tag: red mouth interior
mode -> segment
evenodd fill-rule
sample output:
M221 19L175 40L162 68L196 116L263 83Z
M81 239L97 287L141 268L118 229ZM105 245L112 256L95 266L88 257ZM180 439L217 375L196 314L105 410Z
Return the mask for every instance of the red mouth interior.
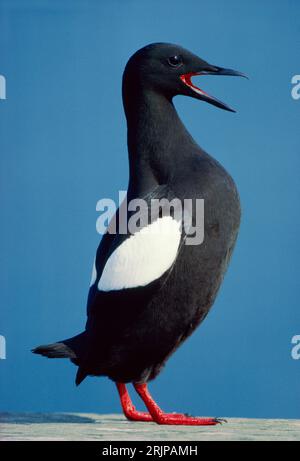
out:
M194 76L198 76L203 74L200 73L188 73L180 76L180 78L183 82L186 85L192 89L196 92L204 95L208 95L204 91L196 86L192 83L191 78Z

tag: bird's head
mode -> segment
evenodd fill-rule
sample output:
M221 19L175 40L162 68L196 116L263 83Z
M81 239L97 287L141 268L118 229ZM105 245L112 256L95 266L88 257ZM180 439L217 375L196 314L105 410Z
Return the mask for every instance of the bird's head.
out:
M123 90L125 89L127 93L132 93L139 89L146 91L152 91L162 94L169 99L177 95L183 95L188 96L205 101L213 105L228 111L236 112L224 103L200 89L191 80L193 76L210 75L222 75L246 77L243 73L231 69L227 69L209 64L194 54L179 46L165 43L155 43L147 46L136 52L129 60L124 71L123 82Z

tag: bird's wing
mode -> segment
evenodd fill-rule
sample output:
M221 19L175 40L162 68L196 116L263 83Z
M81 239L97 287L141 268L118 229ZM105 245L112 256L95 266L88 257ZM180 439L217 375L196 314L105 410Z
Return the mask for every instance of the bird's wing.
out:
M102 309L106 310L108 306L117 306L122 295L124 300L133 290L147 290L150 286L155 290L159 289L172 269L185 238L185 234L182 230L182 204L167 186L159 186L142 198L147 205L146 209L139 210L141 228L130 234L120 234L118 231L115 235L105 234L98 248L92 280L93 284L90 290L88 302L88 315L90 320L96 310ZM133 214L128 213L128 224ZM157 208L157 202L161 205ZM120 214L118 209L117 218Z

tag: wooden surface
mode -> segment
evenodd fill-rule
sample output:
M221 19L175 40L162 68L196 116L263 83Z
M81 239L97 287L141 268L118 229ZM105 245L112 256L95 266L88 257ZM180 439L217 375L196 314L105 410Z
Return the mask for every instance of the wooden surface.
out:
M212 440L221 441L225 440L242 441L269 440L300 441L300 420L266 420L244 419L228 419L228 423L214 427L160 426L153 423L134 423L126 421L122 415L70 414L16 414L0 413L0 440L8 441L29 440L65 440L69 441L88 440L121 441L119 440L144 441L208 441Z

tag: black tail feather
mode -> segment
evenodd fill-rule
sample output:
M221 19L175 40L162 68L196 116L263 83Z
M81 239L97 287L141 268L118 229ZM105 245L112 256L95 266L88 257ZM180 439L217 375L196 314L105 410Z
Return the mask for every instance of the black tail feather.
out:
M56 343L45 345L39 346L32 350L33 353L41 355L45 357L52 358L66 358L70 359L73 363L79 367L77 372L76 379L76 383L77 387L89 374L84 371L84 367L80 366L83 363L87 353L87 335L85 331L76 336Z
M38 354L50 358L68 358L75 361L85 355L86 343L86 331L78 335L68 339L51 344L46 345L42 345L32 350L33 353Z
M60 343L56 343L47 345L42 345L32 350L33 353L42 355L42 356L50 358L63 358L76 359L77 357L74 351L69 347L63 343L58 342Z

